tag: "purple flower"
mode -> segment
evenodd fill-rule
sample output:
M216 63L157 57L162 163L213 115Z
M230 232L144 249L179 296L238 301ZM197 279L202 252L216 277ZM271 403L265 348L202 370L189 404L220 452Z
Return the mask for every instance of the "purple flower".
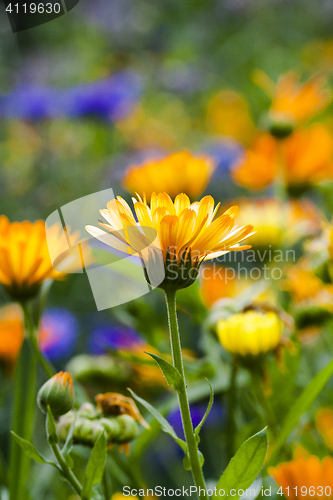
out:
M21 85L7 95L0 96L0 117L34 120L64 117L76 117L93 116L104 120L115 121L131 112L141 93L141 83L139 75L133 72L120 72L108 78L89 83L82 84L62 89L45 86L33 85Z
M58 308L54 308L45 312L42 317L39 332L39 346L41 350L52 362L60 359L67 358L71 355L74 349L78 334L78 323L74 315L69 310Z
M122 349L130 349L139 345L145 345L144 341L137 332L127 327L106 324L99 326L92 332L89 343L89 351L93 354L103 354L109 350Z
M215 178L223 178L227 176L233 164L235 164L240 158L243 152L243 149L238 143L231 140L218 140L207 142L201 151L213 158L217 166L214 175Z

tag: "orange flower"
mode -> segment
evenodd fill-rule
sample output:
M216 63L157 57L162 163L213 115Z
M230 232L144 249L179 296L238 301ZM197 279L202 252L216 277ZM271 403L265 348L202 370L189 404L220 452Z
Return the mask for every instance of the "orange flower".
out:
M23 315L20 307L15 304L10 304L0 309L0 360L3 361L6 367L12 368L19 354L24 338L24 330Z
M315 420L316 426L324 441L327 447L333 450L333 410L329 409L322 409L317 412Z
M57 271L53 268L50 258L46 236L45 225L44 221L40 220L33 223L29 221L17 222L10 223L6 216L0 216L0 282L4 287L7 292L14 300L23 301L34 297L38 292L43 282L48 279L63 279L64 274ZM67 259L71 252L63 253L69 248L65 241L65 237L61 237L63 230L56 224L48 229L48 239L54 253L60 256L58 260L58 269L62 265L61 270L65 272L75 267L71 258L69 269L66 265ZM79 266L82 268L81 261Z
M233 274L228 273L228 268L226 267L207 264L202 266L200 274L200 293L205 305L209 308L219 299L227 297L233 297L242 291L248 284L243 280L232 278Z
M303 498L307 499L331 498L333 497L333 458L328 456L321 461L315 456L306 456L302 455L289 462L280 464L277 467L271 468L268 471L282 489L286 497L291 500L299 499ZM326 491L325 493L325 487L328 487ZM289 492L287 489L289 486Z
M329 103L331 99L328 91L323 89L325 81L321 76L316 76L301 84L296 74L290 72L285 75L281 76L276 87L271 107L272 114L284 115L298 122L305 121L309 119L324 109Z
M307 128L298 130L282 143L267 134L259 135L252 148L246 151L242 158L234 167L232 174L233 179L239 184L252 189L262 189L269 186L280 173L287 185L312 185L324 180L333 178L333 138L328 128L321 124L315 124Z
M153 192L168 192L171 197L175 197L179 192L186 192L193 200L203 192L209 181L215 169L212 159L206 156L195 156L187 151L180 151L159 159L147 161L141 165L136 165L129 168L125 174L123 181L124 187L129 191L133 193L145 193L147 197L151 196Z
M225 136L229 136L234 138L245 144L249 143L253 137L255 132L255 128L252 120L250 116L249 107L245 100L237 93L231 90L223 90L212 97L209 103L207 113L207 119L208 125L213 131Z

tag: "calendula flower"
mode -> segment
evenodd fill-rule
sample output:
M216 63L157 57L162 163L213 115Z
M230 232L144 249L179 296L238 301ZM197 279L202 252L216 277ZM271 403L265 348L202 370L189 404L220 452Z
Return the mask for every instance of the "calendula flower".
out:
M12 369L18 356L24 339L24 326L22 310L18 305L12 304L0 308L0 363L4 364L5 368Z
M208 127L214 131L224 136L229 136L234 138L244 144L248 144L254 136L255 131L255 127L250 115L249 106L242 96L232 90L224 90L214 95L210 100L207 111L207 117Z
M315 418L316 426L324 441L327 447L333 450L333 410L326 408L321 408L317 413Z
M265 133L258 136L252 148L246 151L240 161L233 166L232 176L236 183L252 189L262 189L272 184L277 177L282 178L287 186L294 187L300 186L305 187L310 186L324 180L333 179L333 138L329 130L325 125L317 123L307 128L297 130L282 143Z
M200 274L200 293L205 305L209 308L215 304L219 299L227 297L234 297L248 286L247 280L241 279L235 279L233 269L221 266L217 266L213 264L206 264L201 267Z
M49 406L54 416L58 416L63 415L72 409L74 404L74 389L72 377L70 373L61 371L48 380L40 389L38 393L37 399L40 409L45 413L47 413L47 406Z
M63 279L66 271L73 268L76 264L73 259L67 245L65 246L65 237L60 236L63 232L59 225L55 225L48 229L48 236L49 242L55 254L59 255L57 271L53 268L50 257L44 222L40 220L33 223L28 221L10 223L6 216L0 216L0 282L11 297L15 300L24 301L36 296L43 282L48 279Z
M239 243L252 234L253 226L249 225L239 227L234 224L234 218L238 212L238 207L232 207L214 220L219 204L215 207L214 199L210 196L203 197L200 202L191 203L188 196L184 194L178 194L173 202L168 194L164 193L152 194L149 205L145 197L133 198L135 216L127 202L120 197L109 202L106 209L99 211L109 224L99 223L108 233L94 226L86 226L87 231L93 236L113 247L116 234L127 252L133 251L141 256L144 249L148 249L148 257L142 257L149 265L164 266L165 279L158 285L162 288L184 288L192 284L198 276L199 269L203 261L215 258L228 252L247 249L249 245L239 246ZM156 262L156 253L150 244L157 236L158 246L163 258L163 262ZM148 272L147 280L151 279ZM156 236L152 237L153 232Z
M263 198L254 200L245 199L237 201L241 211L236 220L241 226L245 220L251 220L258 232L252 236L249 241L254 247L268 247L266 246L279 247L282 243L290 245L294 244L301 237L312 235L320 226L320 217L316 208L310 200L305 200L297 201L291 200L284 204L280 199L272 198Z
M97 405L97 409L102 411L105 416L117 416L125 414L131 416L135 420L142 424L145 428L150 428L146 422L141 415L133 399L122 395L117 393L113 393L109 392L104 394L98 394L95 398Z
M308 456L304 455L293 459L289 462L283 463L275 467L268 470L269 474L274 478L277 483L282 489L286 497L292 500L304 498L312 498L319 499L322 495L325 498L333 498L333 458L328 456L321 460L315 456Z
M135 165L130 167L125 174L123 181L124 188L133 193L140 192L144 192L148 198L155 192L168 192L171 197L175 197L179 192L186 192L190 198L194 199L200 195L206 187L214 171L215 167L212 159L207 156L195 156L187 151L180 151L162 158L154 160L150 160L140 165Z
M242 313L236 314L226 319L219 320L217 324L217 331L218 337L222 345L227 351L236 356L243 357L256 357L270 352L276 349L280 343L282 332L282 322L276 313L272 312L258 312L253 310Z
M295 73L290 72L285 75L281 76L277 84L272 102L271 109L271 113L283 114L290 117L298 122L307 120L323 110L329 103L331 99L329 91L323 88L326 80L320 76L316 76L301 84L300 80Z

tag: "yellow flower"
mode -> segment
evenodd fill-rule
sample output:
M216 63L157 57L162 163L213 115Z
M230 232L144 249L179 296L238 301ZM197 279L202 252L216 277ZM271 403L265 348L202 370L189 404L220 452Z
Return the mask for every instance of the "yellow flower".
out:
M147 248L156 237L152 237L152 232L157 235L160 250L163 256L163 262L153 262L157 267L164 266L165 278L159 286L163 288L184 288L193 283L197 277L199 268L203 261L217 257L231 251L246 249L250 246L239 246L239 243L252 234L253 226L249 225L241 227L235 226L234 219L238 212L238 207L232 207L219 217L214 220L219 204L215 208L214 199L210 196L206 196L198 202L191 203L188 196L184 194L178 194L173 202L168 194L164 193L152 194L149 205L145 197L133 198L134 209L138 222L128 204L120 197L112 200L107 204L107 208L99 211L109 224L99 223L108 233L94 226L86 226L87 231L93 236L107 244L113 247L116 234L122 243L125 251L128 246L141 257L142 250ZM147 258L152 260L156 258L156 252L152 249Z
M112 496L112 500L127 500L125 499L132 500L138 500L138 497L131 496L125 495L119 492L117 492Z
M281 76L276 87L271 107L271 112L284 115L289 116L296 121L305 121L312 117L324 109L329 103L331 99L328 91L323 88L325 82L321 76L317 76L313 77L304 83L300 83L296 74L290 72L285 75Z
M257 312L252 310L242 313L236 314L226 319L219 320L217 324L217 331L218 337L223 347L229 352L234 355L243 357L250 356L257 356L267 353L276 349L279 345L282 333L282 324L277 314L273 312Z
M283 284L283 288L290 293L294 301L298 303L305 301L310 301L322 306L327 305L328 308L332 310L333 286L324 283L320 278L315 275L311 269L310 263L307 259L303 258L295 265L287 269L287 278Z
M63 279L64 274L57 271L53 268L50 258L46 236L45 225L44 221L39 220L33 223L29 221L17 222L10 223L6 216L0 216L0 282L11 297L15 300L24 301L34 297L38 292L43 282L48 279ZM49 244L51 245L55 255L59 255L58 264L65 263L69 254L64 254L64 250L68 250L68 246L64 246L64 240L61 236L63 232L59 225L55 225L48 229ZM65 264L62 269L65 273L68 269ZM70 268L74 265L71 261Z
M329 409L322 409L317 412L315 420L316 426L324 441L327 447L333 450L333 410Z
M282 176L286 185L291 186L307 186L315 184L321 181L333 178L333 136L325 125L317 123L305 129L300 129L296 131L282 143L268 134L264 133L259 135L251 148L245 152L243 156L233 169L232 176L237 183L251 189L262 189L271 185L278 175Z
M263 198L254 200L244 199L238 201L240 212L236 220L241 226L245 220L251 220L258 232L249 239L249 243L256 247L279 246L283 243L294 244L299 238L313 234L320 226L320 217L316 208L310 200L295 201L291 200L284 204L280 199L272 198Z
M140 165L135 165L130 167L125 174L123 181L124 188L133 193L138 192L144 192L148 198L155 192L168 192L171 197L175 197L179 192L186 192L190 198L194 199L200 195L206 187L215 169L212 159L206 156L193 156L189 151L180 151L162 158L154 160L150 160Z
M207 115L208 126L214 131L224 136L229 136L238 140L244 144L248 144L253 138L255 132L255 128L251 118L248 105L242 96L232 90L224 90L213 96L208 106Z
M24 339L24 330L23 315L20 307L14 303L0 308L0 360L4 363L5 367L10 369L13 367L18 356Z
M279 464L277 467L271 468L268 471L282 489L286 497L291 500L302 499L318 499L322 496L327 499L333 497L333 458L327 456L321 462L317 456L300 456L289 462ZM289 492L287 489L289 486Z

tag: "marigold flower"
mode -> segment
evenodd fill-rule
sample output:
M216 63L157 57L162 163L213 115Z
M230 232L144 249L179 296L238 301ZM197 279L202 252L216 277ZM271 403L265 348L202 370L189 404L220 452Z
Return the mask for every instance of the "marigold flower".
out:
M125 249L128 244L138 255L152 243L152 238L147 238L150 229L157 233L159 244L163 257L163 265L166 273L163 281L159 286L163 288L171 287L176 288L184 288L192 284L198 276L198 271L203 261L215 258L228 252L250 248L247 244L239 247L239 243L252 234L253 226L249 225L241 227L235 226L234 219L238 212L238 207L232 207L226 211L221 216L214 220L219 204L214 209L214 199L210 196L203 197L200 202L191 203L187 195L183 194L178 194L173 202L168 194L164 193L152 193L150 206L145 197L133 198L134 209L138 222L128 204L120 197L109 202L106 209L99 211L109 224L99 224L113 235L117 233L118 237L123 243ZM113 246L114 237L99 228L92 226L86 226L87 231L93 236L109 245ZM128 236L130 228L132 233L131 237ZM155 259L149 253L148 258ZM156 263L157 268L161 265Z
M320 216L316 208L310 200L304 200L298 201L290 200L284 204L280 199L272 198L263 198L255 200L242 199L237 202L240 208L240 212L236 220L241 226L246 220L251 220L258 232L249 238L249 243L256 247L279 246L283 243L294 244L299 238L313 234L320 226Z
M290 72L280 77L277 84L271 107L271 112L285 115L290 117L298 122L307 120L323 110L329 103L331 99L329 91L323 88L325 81L321 76L315 76L303 83L300 83L299 79L295 73Z
M310 266L310 262L304 258L299 261L296 265L292 266L287 269L287 277L283 284L283 288L290 293L293 299L297 304L306 301L320 305L327 305L332 311L333 286L324 283L319 277L315 275Z
M6 216L0 216L0 282L4 287L8 294L15 300L24 301L34 297L38 292L43 282L48 279L63 279L64 274L55 270L52 265L49 253L44 221L40 220L33 223L29 221L17 222L10 223ZM59 262L58 270L63 263L61 270L67 272L66 260L69 254L63 254L68 247L64 248L64 244L60 235L63 229L55 225L48 229L49 233L49 241L57 255L63 255ZM76 264L71 262L71 268Z
M315 418L316 426L324 441L327 447L333 450L333 410L323 408L318 411Z
M254 357L267 353L276 349L279 345L282 333L282 324L277 314L273 312L257 312L253 310L234 315L226 319L219 320L217 324L217 332L219 340L225 349L234 355L243 357L250 356Z
M333 498L333 458L327 456L321 462L317 456L300 456L289 462L279 464L277 467L271 468L268 471L282 489L287 498L294 500L304 498L312 498L319 499L323 493L325 498ZM330 487L325 491L326 487ZM289 487L289 490L285 489Z
M70 373L60 371L46 382L40 389L37 396L38 405L43 412L47 414L47 406L50 406L51 412L56 416L62 415L68 412L73 408L74 402L74 390L72 377Z
M333 136L325 125L317 123L305 129L301 129L296 131L282 143L265 133L258 136L252 148L246 151L238 163L233 166L232 176L236 183L252 189L262 189L270 185L278 175L282 176L286 184L290 186L307 186L315 184L321 181L333 178Z
M23 315L20 307L14 303L0 308L0 362L3 362L6 368L12 368L19 354L24 338L24 328Z
M129 415L135 420L142 424L145 428L150 428L141 415L133 399L122 395L118 393L113 393L109 392L104 394L98 394L95 398L97 405L97 409L101 410L105 416L110 416Z
M234 297L248 286L248 282L246 280L238 279L232 279L233 274L229 273L229 269L226 267L207 264L201 267L200 278L200 293L205 305L209 308L218 300L225 297Z
M255 127L250 115L249 107L248 105L241 95L232 90L222 90L222 91L214 95L210 101L208 106L207 113L208 126L214 131L224 136L229 136L234 138L245 144L252 140L255 132Z
M205 189L215 169L215 166L212 159L207 156L195 156L187 151L179 151L162 158L148 161L140 165L134 165L129 168L125 174L123 181L124 188L133 193L138 192L144 192L148 198L155 192L168 192L171 197L175 197L179 192L186 192L193 199L199 196Z

